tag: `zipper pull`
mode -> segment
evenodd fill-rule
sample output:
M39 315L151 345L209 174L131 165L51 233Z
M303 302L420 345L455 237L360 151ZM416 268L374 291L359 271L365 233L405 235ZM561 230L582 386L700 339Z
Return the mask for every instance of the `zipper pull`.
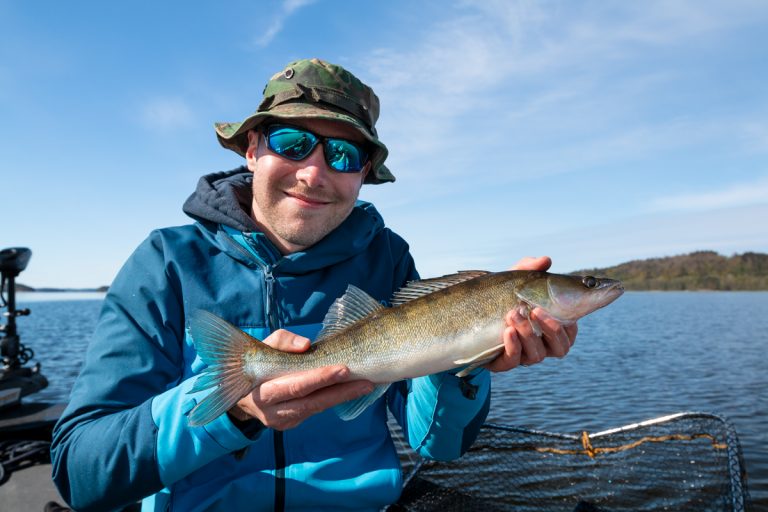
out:
M264 271L267 300L266 301L266 312L270 330L273 331L279 328L278 320L276 313L276 309L274 305L275 297L274 288L275 290L275 278L272 272L272 266L265 266Z

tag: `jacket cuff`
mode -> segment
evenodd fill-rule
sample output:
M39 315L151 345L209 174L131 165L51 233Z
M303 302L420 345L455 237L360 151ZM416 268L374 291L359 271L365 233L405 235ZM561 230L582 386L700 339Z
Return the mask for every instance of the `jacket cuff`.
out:
M251 418L240 420L228 412L227 416L232 424L240 430L248 439L256 440L265 428L265 427L257 418Z
M153 420L158 429L156 452L161 479L166 486L182 478L220 456L237 451L250 445L255 438L247 436L231 422L227 414L223 414L204 426L189 427L187 415L198 403L214 390L210 389L188 394L197 377L191 377L178 385L155 397L151 406Z
M484 411L490 392L490 376L488 370L478 369L466 378L471 380L472 387L476 387L473 397L467 397L461 385L462 380L450 372L446 372L413 379L408 399L407 410L409 444L422 456L437 460L453 460L461 455L466 429L475 423L480 414L480 422L484 419Z

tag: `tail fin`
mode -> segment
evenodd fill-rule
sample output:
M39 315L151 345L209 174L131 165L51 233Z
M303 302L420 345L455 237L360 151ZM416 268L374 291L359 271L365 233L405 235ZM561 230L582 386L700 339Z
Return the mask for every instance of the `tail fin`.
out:
M197 379L190 393L216 386L215 390L192 409L188 416L189 426L199 426L204 425L215 419L233 406L253 388L253 383L245 373L243 356L247 348L252 347L254 342L260 342L219 317L209 312L200 310L195 312L190 319L190 332L196 349L201 358L208 366Z

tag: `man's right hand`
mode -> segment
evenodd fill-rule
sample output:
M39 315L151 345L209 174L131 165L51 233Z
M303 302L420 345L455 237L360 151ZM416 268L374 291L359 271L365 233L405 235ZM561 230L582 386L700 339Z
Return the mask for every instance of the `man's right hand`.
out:
M263 382L229 410L229 414L242 421L252 417L258 419L265 427L277 430L286 430L295 427L311 416L346 401L354 399L369 393L373 390L373 383L363 380L349 381L350 370L344 365L334 365L288 374ZM310 340L280 328L262 341L275 349L287 352L305 352L310 346Z

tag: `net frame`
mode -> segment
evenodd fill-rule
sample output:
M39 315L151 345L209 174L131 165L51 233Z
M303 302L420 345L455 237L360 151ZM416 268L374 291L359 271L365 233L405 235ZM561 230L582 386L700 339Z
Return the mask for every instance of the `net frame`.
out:
M483 510L621 511L626 510L703 510L740 512L749 509L750 503L742 451L735 428L725 417L703 412L681 412L594 433L564 434L507 425L485 424L469 452L456 461L440 462L422 459L407 447L400 432L392 432L400 449L404 470L403 494L397 504L389 508L391 512L406 510Z

